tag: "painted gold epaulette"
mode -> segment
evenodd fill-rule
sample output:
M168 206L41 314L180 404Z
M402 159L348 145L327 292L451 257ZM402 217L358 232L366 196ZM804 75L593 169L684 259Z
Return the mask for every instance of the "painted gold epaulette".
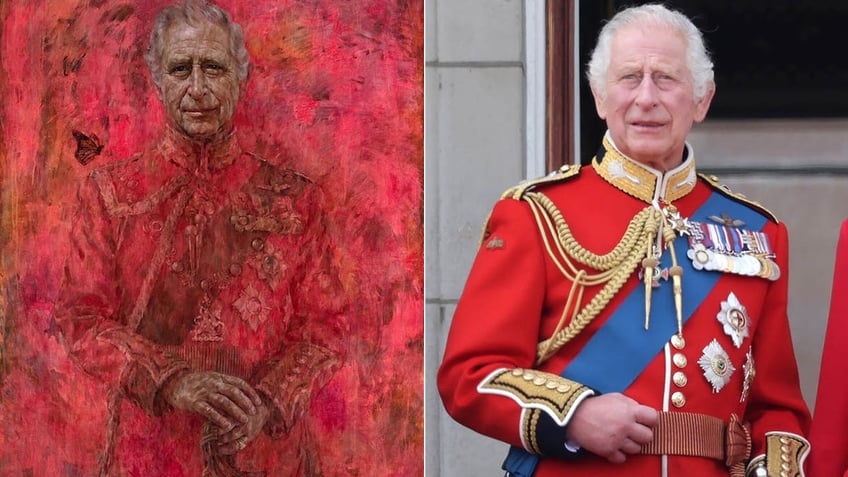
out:
M520 199L528 189L544 184L556 183L564 181L576 176L580 173L581 165L564 165L557 170L545 176L535 179L522 181L521 183L507 190L501 195L501 199L511 198L516 199Z
M719 182L718 176L712 175L708 175L701 173L697 175L715 190L758 211L776 223L780 223L776 215L766 208L761 204L746 197L742 194L733 192L725 185Z

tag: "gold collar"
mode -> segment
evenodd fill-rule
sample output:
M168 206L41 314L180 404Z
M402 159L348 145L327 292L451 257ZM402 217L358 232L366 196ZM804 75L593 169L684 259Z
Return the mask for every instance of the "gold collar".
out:
M592 166L599 175L615 187L632 196L649 203L655 201L662 201L670 203L686 195L693 190L697 181L694 158L687 144L688 157L681 165L665 173L659 171L641 164L626 156L617 149L608 134L603 139L603 154L600 161L596 155L592 162Z

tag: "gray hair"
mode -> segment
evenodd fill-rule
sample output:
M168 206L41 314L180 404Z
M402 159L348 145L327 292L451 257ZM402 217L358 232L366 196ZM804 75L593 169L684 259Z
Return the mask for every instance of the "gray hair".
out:
M687 40L686 64L692 75L694 95L696 101L703 99L707 92L709 85L714 80L713 64L707 51L700 30L683 14L659 4L648 4L626 9L618 13L604 25L599 34L596 46L591 55L587 70L587 76L591 86L602 99L606 97L606 89L605 78L610 62L612 38L622 27L649 24L665 25L679 32Z
M164 50L164 34L171 25L179 23L195 26L205 22L220 26L229 32L230 46L230 51L236 62L236 73L240 82L247 78L250 60L245 44L244 34L241 26L233 21L229 13L223 9L204 0L185 0L184 2L166 7L157 14L151 34L149 47L144 57L150 71L154 84L159 88L163 74L161 61Z

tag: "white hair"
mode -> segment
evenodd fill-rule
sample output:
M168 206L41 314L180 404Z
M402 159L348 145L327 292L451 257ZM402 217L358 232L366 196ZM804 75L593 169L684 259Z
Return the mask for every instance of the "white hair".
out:
M244 34L241 26L233 21L229 13L225 10L204 0L186 0L182 3L169 6L160 11L157 15L153 26L148 50L144 56L155 85L160 87L163 74L161 60L164 49L164 35L166 30L174 24L181 23L194 26L207 22L220 26L229 32L230 47L231 53L236 63L236 75L241 82L247 78L250 60L245 45Z
M613 37L622 27L651 24L667 26L679 32L686 40L687 45L686 64L691 73L695 100L699 101L704 98L714 77L713 64L707 51L700 30L683 14L659 4L647 4L622 10L603 26L587 67L587 77L594 91L602 98L606 98L606 86L605 78L609 67Z

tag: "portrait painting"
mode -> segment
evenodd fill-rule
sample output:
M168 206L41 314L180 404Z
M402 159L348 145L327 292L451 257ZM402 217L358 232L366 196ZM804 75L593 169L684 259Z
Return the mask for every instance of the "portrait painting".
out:
M275 477L286 476L423 476L423 0L149 0L0 0L0 381L0 475L53 476Z

